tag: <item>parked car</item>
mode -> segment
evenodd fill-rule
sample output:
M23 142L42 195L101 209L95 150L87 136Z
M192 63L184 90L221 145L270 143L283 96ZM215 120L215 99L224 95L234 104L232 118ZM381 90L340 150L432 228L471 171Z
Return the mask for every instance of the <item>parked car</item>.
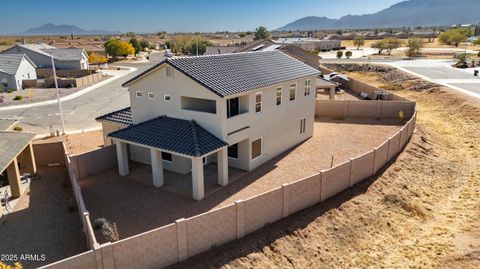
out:
M164 55L164 57L168 58L173 57L173 53L169 50L165 50Z

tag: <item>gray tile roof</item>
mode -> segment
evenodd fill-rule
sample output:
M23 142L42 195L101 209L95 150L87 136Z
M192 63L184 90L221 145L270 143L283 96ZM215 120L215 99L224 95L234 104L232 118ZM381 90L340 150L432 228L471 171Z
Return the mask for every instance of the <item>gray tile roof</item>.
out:
M36 65L24 54L0 54L0 72L7 73L5 74L15 75L21 62L24 56L34 67Z
M162 116L137 124L129 125L129 127L113 132L107 136L118 139L123 141L135 143L171 152L196 157L200 157L227 145L229 145L212 134L192 120L191 121L163 116Z
M4 171L11 162L25 147L34 138L35 134L31 133L16 132L10 131L1 131L0 134L0 173Z
M260 51L258 52L249 52L189 57L174 57L167 59L124 83L123 86L127 86L132 82L138 79L165 63L167 63L205 87L221 97L242 93L311 75L319 75L319 71L279 51Z
M132 124L131 107L129 107L116 111L97 117L95 120L99 122L104 122L122 126L128 126Z
M62 61L68 61L81 60L84 52L85 51L81 48L69 48L59 49L55 48L53 49L42 49L42 51L52 56L56 59Z

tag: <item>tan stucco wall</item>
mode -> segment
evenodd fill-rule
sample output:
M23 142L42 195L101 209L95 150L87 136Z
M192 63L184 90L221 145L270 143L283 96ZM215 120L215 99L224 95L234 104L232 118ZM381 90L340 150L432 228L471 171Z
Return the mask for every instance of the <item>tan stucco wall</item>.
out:
M266 162L277 155L312 136L315 110L315 100L316 78L312 76L279 84L247 93L228 97L245 96L247 100L248 112L229 118L226 114L226 99L221 98L177 70L173 70L173 77L166 76L165 65L129 86L133 122L137 123L163 115L189 120L193 119L209 131L226 142L230 145L243 141L239 146L239 159L229 159L229 164L233 167L245 170L251 170ZM181 109L181 96L207 99L216 101L216 114ZM263 138L263 155L251 161L251 142L261 137ZM148 164L149 152L135 150L133 159ZM255 113L255 92L262 92L262 113ZM295 101L289 102L289 85L294 82L297 84L297 93ZM311 92L310 96L304 96L304 82L307 78L311 80ZM282 86L282 106L276 106L276 88ZM306 118L306 130L305 134L300 134L300 122L301 118ZM171 101L167 102L163 98L164 94L171 95ZM248 126L249 128L231 135L229 133ZM137 99L135 91L142 91L143 97ZM148 99L148 92L153 92L156 99ZM186 165L181 165L184 169Z

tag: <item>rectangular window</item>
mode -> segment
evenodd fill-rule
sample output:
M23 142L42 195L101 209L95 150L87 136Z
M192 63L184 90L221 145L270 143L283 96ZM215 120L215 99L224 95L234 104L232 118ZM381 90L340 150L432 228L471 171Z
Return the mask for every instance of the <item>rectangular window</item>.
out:
M166 68L166 76L171 77L173 76L173 71L172 67L168 66Z
M227 118L229 118L239 114L240 108L239 98L237 96L236 98L232 98L227 100Z
M289 100L291 101L295 101L296 97L296 83L291 83L293 84L290 84L289 91L290 95L289 93Z
M172 154L164 152L161 153L162 157L162 160L172 162Z
M147 97L148 95L148 99L154 99L155 97L153 92L148 92Z
M301 119L300 124L300 134L304 134L305 133L306 123L306 118L302 118L304 119Z
M279 106L282 104L282 87L280 87L276 89L276 105Z
M164 96L164 101L170 102L171 100L171 96L166 94Z
M235 144L228 147L228 156L229 158L238 159L238 144Z
M260 138L252 142L251 146L252 154L252 160L257 158L261 156L262 154L262 138Z
M263 93L259 92L255 94L255 109L256 113L258 113L262 112L262 94Z
M305 96L309 96L311 92L311 80L306 80L305 83L305 90L304 94Z
M142 98L143 94L141 91L136 91L135 94L137 98Z

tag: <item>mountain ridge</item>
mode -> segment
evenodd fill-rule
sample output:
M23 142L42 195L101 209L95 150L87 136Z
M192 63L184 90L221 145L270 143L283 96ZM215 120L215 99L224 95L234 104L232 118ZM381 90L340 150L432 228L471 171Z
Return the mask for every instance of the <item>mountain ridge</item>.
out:
M47 23L41 26L29 29L24 32L17 34L27 36L32 35L71 35L69 34L78 35L95 35L114 34L118 34L121 32L117 31L93 30L85 30L75 25L66 25L68 24L56 25L51 23Z
M357 28L355 29L370 28L405 27L450 25L461 23L469 23L474 24L480 22L480 15L477 14L480 9L480 1L476 0L407 0L395 4L387 8L375 13L362 15L345 15L338 19L330 19L326 17L309 16L298 19L284 26L276 29L280 31L297 30L316 30ZM448 16L443 16L438 14L448 14Z

